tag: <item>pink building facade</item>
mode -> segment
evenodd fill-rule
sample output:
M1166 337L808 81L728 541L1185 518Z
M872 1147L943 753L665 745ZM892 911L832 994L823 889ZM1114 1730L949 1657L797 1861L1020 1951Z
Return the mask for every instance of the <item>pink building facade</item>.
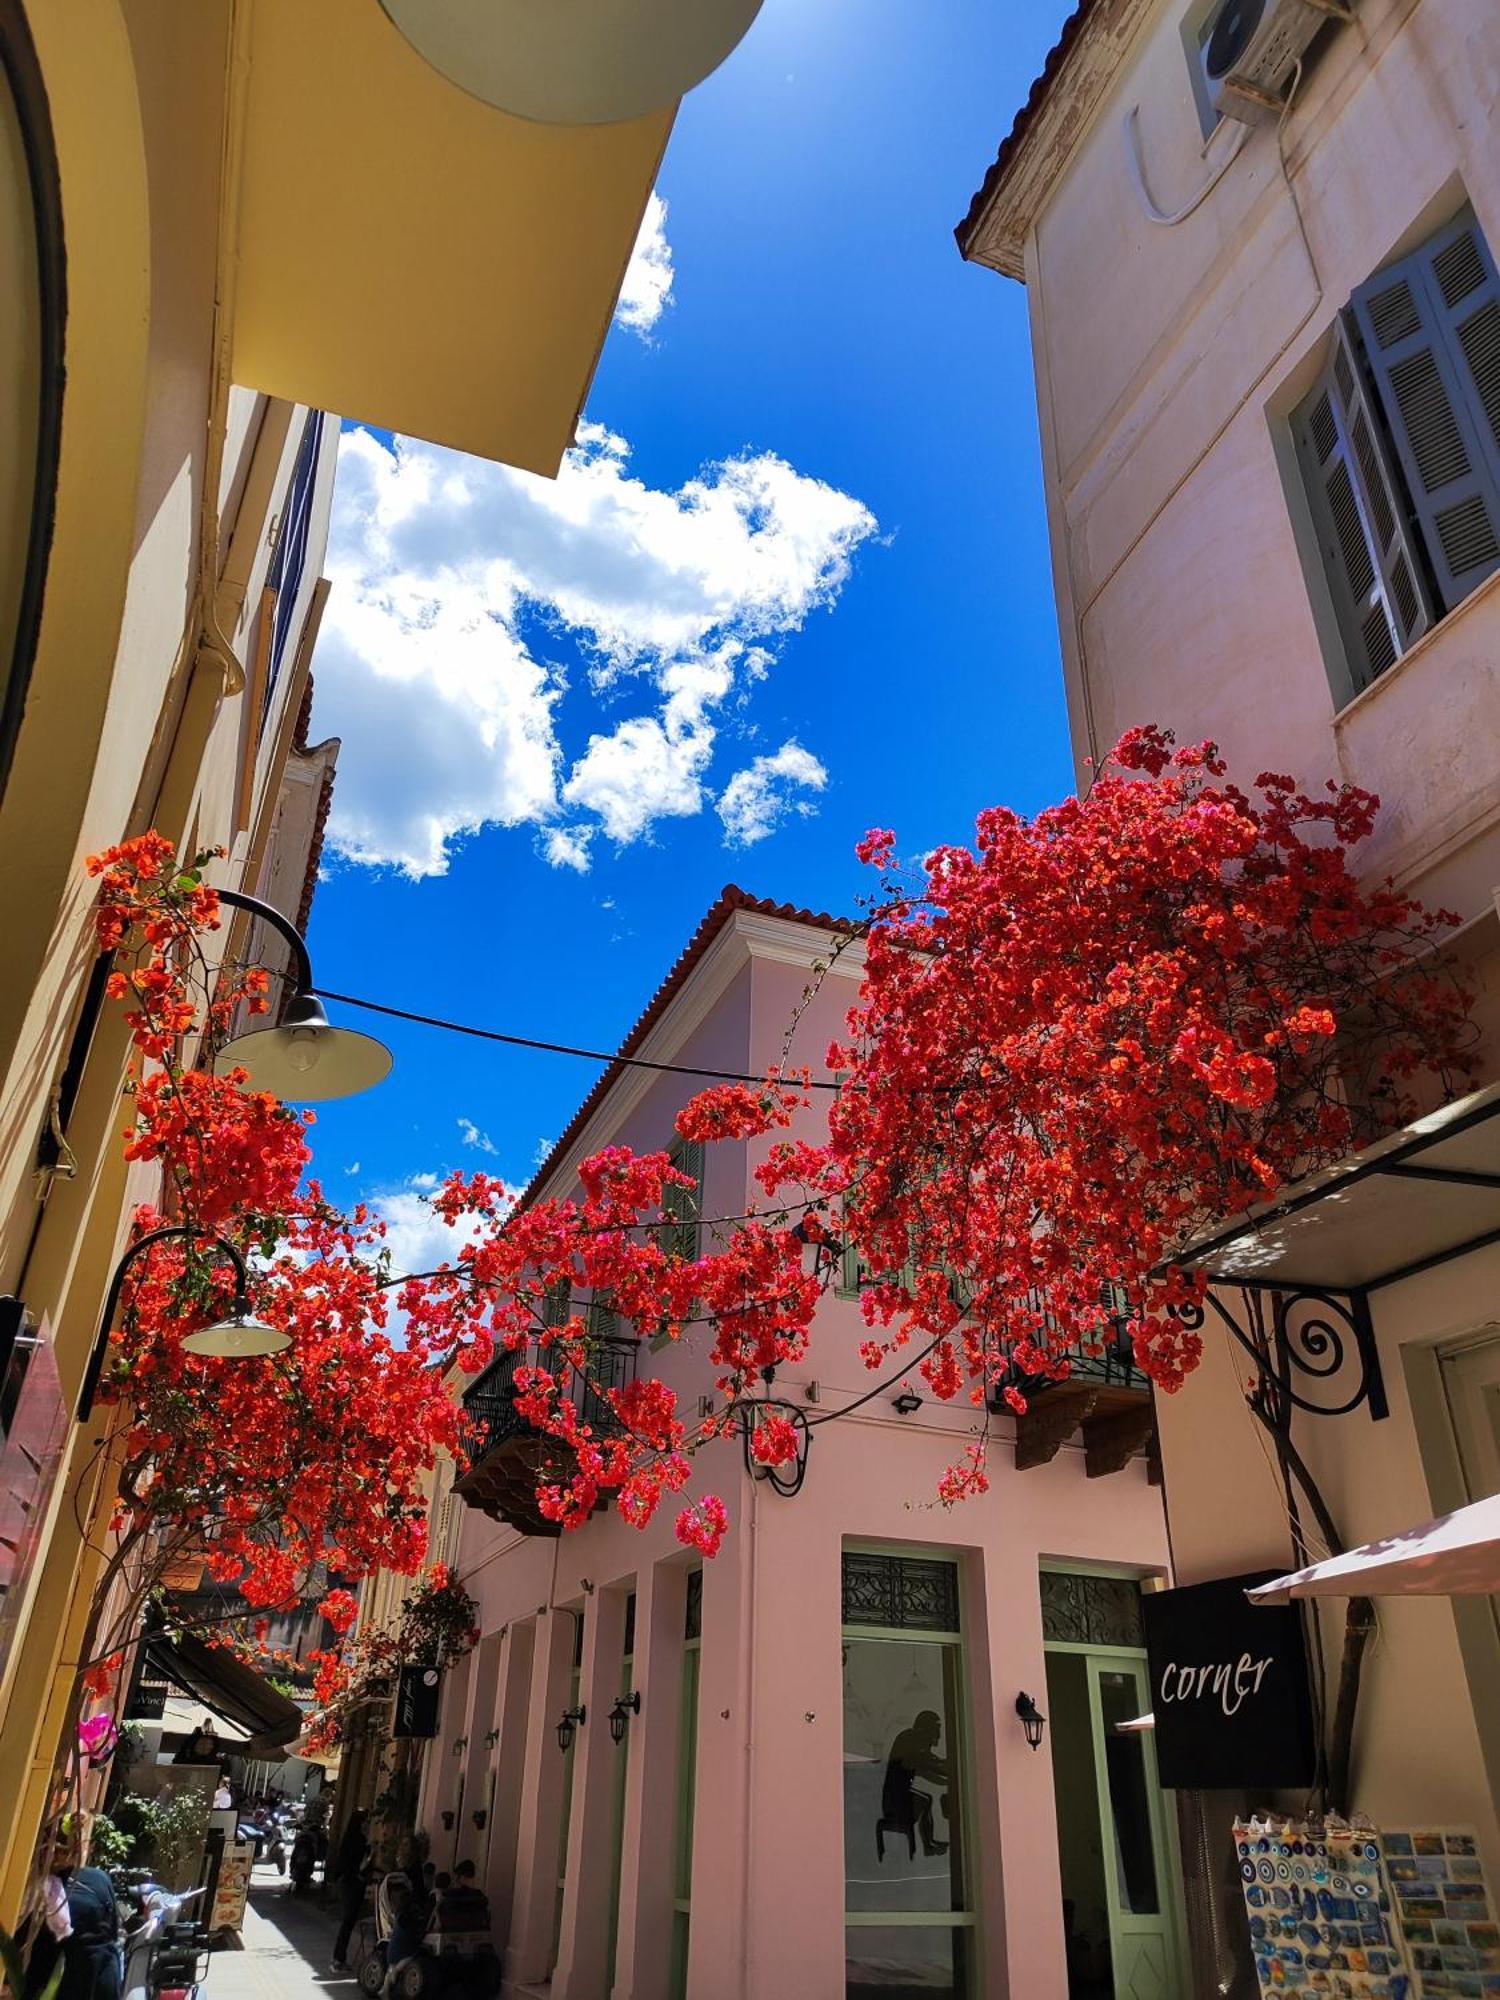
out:
M502 1443L448 1499L448 1550L480 1607L481 1642L447 1679L440 1732L427 1757L420 1812L439 1868L472 1855L492 1900L510 1995L547 1991L557 2000L762 2000L872 1994L1062 1997L1070 1974L1112 1934L1142 1969L1140 1991L1185 1995L1176 1822L1155 1784L1149 1737L1105 1753L1106 1732L1146 1703L1138 1599L1165 1576L1167 1555L1144 1386L1123 1366L1086 1406L1037 1403L1033 1428L992 1417L991 1492L950 1512L936 1503L937 1482L983 1418L969 1405L938 1405L915 1376L813 1432L802 1490L790 1497L748 1474L739 1442L719 1441L700 1458L690 1491L722 1494L734 1523L718 1558L702 1564L675 1541L672 1504L643 1532L608 1509L560 1539L526 1531L504 1494ZM830 947L829 921L725 892L621 1051L714 1070L761 1075L776 1057L815 960ZM693 1079L615 1065L538 1175L537 1193L566 1192L579 1160L609 1141L665 1148ZM852 1285L826 1295L807 1360L774 1388L814 1420L834 1415L872 1386L857 1350L863 1327ZM792 1058L824 1076L820 1058L856 989L857 952L844 953L799 1024ZM709 1148L699 1227L743 1211L753 1194L751 1147ZM672 1381L690 1413L713 1389L711 1367L688 1339L657 1354L632 1344L628 1363ZM1071 1844L1093 1860L1098 1896L1064 1901L1060 1855ZM1041 1753L1029 1747L1016 1702L1025 1693L1049 1719Z
M1177 1581L1189 1585L1298 1561L1285 1491L1245 1392L1261 1370L1295 1388L1294 1440L1350 1547L1500 1490L1500 1090L1500 917L1500 160L1492 125L1500 81L1500 14L1490 0L1358 0L1346 10L1217 0L1082 0L957 232L962 254L1026 285L1065 679L1080 779L1127 727L1150 720L1219 743L1240 783L1265 770L1357 783L1383 800L1368 867L1460 917L1453 945L1478 996L1478 1092L1443 1118L1420 1120L1385 1150L1209 1232L1193 1259L1219 1280L1201 1370L1159 1413L1165 1496ZM1381 1599L1363 1665L1346 1804L1383 1828L1440 1827L1476 1838L1491 1884L1500 1883L1500 1624L1491 1600ZM1264 1792L1201 1799L1204 1847L1194 1991L1257 1991L1227 1819L1235 1810L1300 1802ZM1335 1600L1309 1619L1309 1646L1337 1687L1346 1607ZM1251 96L1221 115L1223 79L1260 60L1274 23L1290 38ZM1458 1977L1493 1978L1489 1961Z

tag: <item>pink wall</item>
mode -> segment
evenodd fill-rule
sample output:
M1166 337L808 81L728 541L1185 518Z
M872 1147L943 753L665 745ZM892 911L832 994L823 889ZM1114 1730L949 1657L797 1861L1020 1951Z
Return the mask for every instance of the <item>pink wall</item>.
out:
M846 1537L949 1555L960 1564L974 1771L974 1807L987 1995L1040 2000L1066 1991L1049 1757L1028 1750L1013 1711L1017 1691L1045 1692L1038 1579L1041 1561L1059 1557L1161 1573L1168 1560L1159 1500L1140 1462L1103 1481L1084 1478L1081 1448L1066 1445L1053 1464L1020 1474L1011 1466L1010 1420L997 1420L990 1494L948 1514L935 1503L936 1484L976 1421L971 1406L941 1407L928 1396L915 1416L898 1417L884 1398L816 1435L803 1492L788 1500L747 1479L736 1448L720 1443L702 1457L690 1491L721 1492L735 1524L720 1556L705 1568L688 1992L723 2000L842 1995L845 1984L840 1556ZM544 1977L550 1962L553 1874L563 1763L552 1731L563 1706L573 1607L586 1612L582 1696L589 1718L576 1743L562 1939L551 2000L599 2000L607 1940L611 1750L605 1717L617 1686L624 1590L637 1591L634 1681L644 1699L631 1728L614 2000L657 2000L666 1991L687 1555L674 1541L671 1505L642 1533L609 1510L558 1542L530 1541L472 1511L464 1515L458 1565L480 1605L482 1714L467 1714L468 1761L521 1767L513 1860L497 1834L488 1875L497 1910L512 1908L506 1970L515 1987ZM739 915L675 1005L686 1021L709 994L707 1016L669 1046L672 1060L756 1072L775 1055L816 946L795 926ZM855 1303L829 1297L819 1315L811 1355L776 1386L796 1400L816 1381L821 1415L870 1387L856 1348L863 1329ZM607 1103L583 1141L663 1145L686 1089L678 1079L638 1084L624 1112ZM738 1213L752 1190L745 1147L710 1148L705 1215ZM794 1060L817 1064L854 988L844 979L818 996L800 1030ZM685 1397L711 1388L711 1370L687 1344L652 1361ZM449 1780L453 1717L431 1759ZM518 1630L549 1673L513 1661ZM524 1705L531 1734L518 1752L514 1732ZM504 1630L494 1683L487 1677L494 1636ZM482 1748L495 1716L503 1718L499 1746Z

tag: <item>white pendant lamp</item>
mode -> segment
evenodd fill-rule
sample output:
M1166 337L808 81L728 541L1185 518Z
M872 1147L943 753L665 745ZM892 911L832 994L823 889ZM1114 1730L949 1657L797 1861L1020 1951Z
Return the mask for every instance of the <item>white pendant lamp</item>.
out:
M502 111L536 122L564 125L612 124L668 108L718 67L739 43L758 14L762 0L378 0L391 22L431 66L460 88Z

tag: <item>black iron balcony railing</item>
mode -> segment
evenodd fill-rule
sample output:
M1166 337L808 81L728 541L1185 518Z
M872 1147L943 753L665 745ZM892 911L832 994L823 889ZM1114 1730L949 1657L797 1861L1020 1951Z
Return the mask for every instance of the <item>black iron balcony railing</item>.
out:
M476 1379L463 1398L468 1435L466 1446L471 1465L477 1467L485 1457L512 1438L534 1436L534 1427L517 1411L515 1377L521 1367L562 1368L562 1395L597 1436L609 1436L621 1428L605 1392L625 1387L636 1376L638 1341L633 1338L592 1338L585 1345L586 1360L583 1371L557 1362L546 1344L534 1344L518 1351L499 1354Z
M1063 1378L1026 1374L1019 1370L1005 1379L1029 1398L1040 1396L1063 1380L1147 1396L1151 1381L1134 1360L1133 1327L1136 1315L1128 1309L1109 1311L1101 1327L1098 1351L1088 1351L1081 1343L1053 1349L1043 1336L1036 1341L1069 1363L1069 1373ZM990 1391L991 1408L1004 1410L1003 1383Z

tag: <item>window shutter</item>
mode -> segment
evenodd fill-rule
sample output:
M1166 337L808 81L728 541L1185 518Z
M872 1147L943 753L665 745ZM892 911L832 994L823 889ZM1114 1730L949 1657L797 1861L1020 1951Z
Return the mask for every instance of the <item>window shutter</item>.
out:
M1321 380L1295 413L1293 429L1349 662L1354 693L1371 684L1433 621L1427 590L1409 533L1399 487L1347 327L1341 318L1334 323L1332 352Z
M571 1286L567 1279L559 1279L543 1293L541 1314L543 1325L548 1328L565 1327L571 1315Z
M667 1150L671 1166L693 1179L692 1188L670 1185L663 1190L663 1210L665 1218L658 1239L661 1248L668 1255L692 1262L699 1255L699 1230L702 1213L702 1193L705 1164L705 1149L702 1142L678 1140Z
M619 1321L617 1312L607 1301L596 1296L590 1300L586 1315L586 1334L589 1339L611 1340L619 1336Z
M1472 211L1466 211L1407 258L1382 272L1354 293L1354 308L1397 446L1445 609L1449 611L1500 565L1500 287L1493 259Z

